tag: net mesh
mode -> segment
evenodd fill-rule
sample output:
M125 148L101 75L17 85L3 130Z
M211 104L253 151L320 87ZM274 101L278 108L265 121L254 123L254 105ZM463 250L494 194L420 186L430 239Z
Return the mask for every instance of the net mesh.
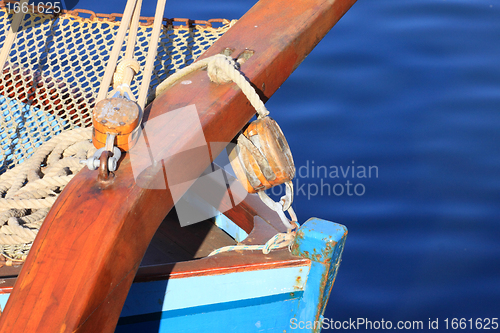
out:
M0 77L0 174L27 158L35 149L60 131L74 128L91 126L91 113L120 22L120 14L98 14L85 10L74 10L55 16L32 12L28 8ZM164 24L157 50L157 56L149 88L151 93L159 83L171 74L191 63L209 47L233 25L234 21L219 19L204 21L192 21L184 19L164 19ZM144 69L153 22L153 18L141 17L141 23L138 31L134 57ZM8 10L7 1L0 1L0 47L3 47L13 14ZM132 81L131 90L137 99L143 72L139 72ZM123 46L119 61L124 55L126 46Z

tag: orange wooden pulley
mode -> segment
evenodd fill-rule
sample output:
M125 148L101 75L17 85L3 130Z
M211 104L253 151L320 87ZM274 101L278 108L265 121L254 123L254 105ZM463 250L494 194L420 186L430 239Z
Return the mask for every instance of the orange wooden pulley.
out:
M107 135L112 134L116 135L115 144L117 147L125 151L129 150L133 144L135 140L129 140L139 126L142 116L142 112L138 104L126 98L118 97L114 97L102 100L95 105L93 112L93 134L92 141L95 147L99 149L105 146Z
M292 180L295 175L295 168L291 152L284 135L277 123L271 117L264 117L250 123L243 133L238 138L238 143L236 147L229 152L230 161L233 169L237 177L249 193L253 193L273 187Z

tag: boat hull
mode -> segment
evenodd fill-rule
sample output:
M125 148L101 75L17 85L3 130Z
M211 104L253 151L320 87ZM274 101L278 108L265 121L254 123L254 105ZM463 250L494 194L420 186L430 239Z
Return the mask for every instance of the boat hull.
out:
M296 331L319 332L325 309L339 266L347 234L346 226L315 218L311 218L300 227L290 253L288 249L274 250L266 256L259 251L245 251L221 253L212 257L178 263L179 269L168 265L154 265L141 268L128 294L115 332L189 332L204 331L208 329L213 332L256 332L260 331L273 332ZM4 309L12 288L0 289L0 306ZM226 265L228 261L239 264Z
M304 258L292 266L273 267L267 268L258 266L223 274L197 275L184 278L177 278L137 283L133 284L126 301L115 332L192 332L209 330L213 332L259 332L287 332L294 328L303 327L303 331L318 332L326 304L339 266L347 232L344 226L323 220L312 218L302 225L292 249L293 256ZM287 249L279 251L287 253ZM228 254L218 254L222 257Z

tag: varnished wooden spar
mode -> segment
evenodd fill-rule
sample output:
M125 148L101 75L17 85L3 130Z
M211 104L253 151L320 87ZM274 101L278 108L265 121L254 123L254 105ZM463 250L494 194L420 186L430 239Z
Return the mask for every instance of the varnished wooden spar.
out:
M148 189L146 185L164 180L164 168L151 169L140 187L134 179L130 162L131 154L127 154L121 162L115 178L108 183L97 182L97 171L82 170L67 186L47 216L16 283L5 310L0 319L0 332L113 332L122 307L143 255L158 226L173 206L170 190ZM232 28L209 49L204 56L216 54L225 49L231 49L235 57L249 48L254 54L240 68L265 99L270 97L320 40L351 6L356 0L261 0ZM185 79L193 82L188 85L176 85L157 99L146 111L145 118L155 124L148 133L149 139L155 142L169 142L157 156L163 158L163 167L179 179L196 179L208 165L208 161L195 149L188 149L195 139L189 135L194 124L181 117L170 119L176 131L164 131L162 124L154 122L154 118L166 113L192 104L196 105L206 142L229 142L255 113L239 89L233 84L217 86L209 81L205 72L198 72ZM134 156L136 163L151 164L150 156ZM211 155L216 156L224 147L212 147ZM187 151L181 156L168 156L171 151ZM176 188L181 192L187 190L187 184Z

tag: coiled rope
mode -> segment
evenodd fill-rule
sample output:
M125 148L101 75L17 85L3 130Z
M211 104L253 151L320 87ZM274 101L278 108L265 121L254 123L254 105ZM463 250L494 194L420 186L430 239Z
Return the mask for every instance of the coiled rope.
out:
M24 261L31 245L45 217L61 191L74 176L84 166L78 161L91 157L96 150L90 140L92 128L78 128L58 134L39 147L31 157L16 167L5 172L0 178L0 252L8 261Z

